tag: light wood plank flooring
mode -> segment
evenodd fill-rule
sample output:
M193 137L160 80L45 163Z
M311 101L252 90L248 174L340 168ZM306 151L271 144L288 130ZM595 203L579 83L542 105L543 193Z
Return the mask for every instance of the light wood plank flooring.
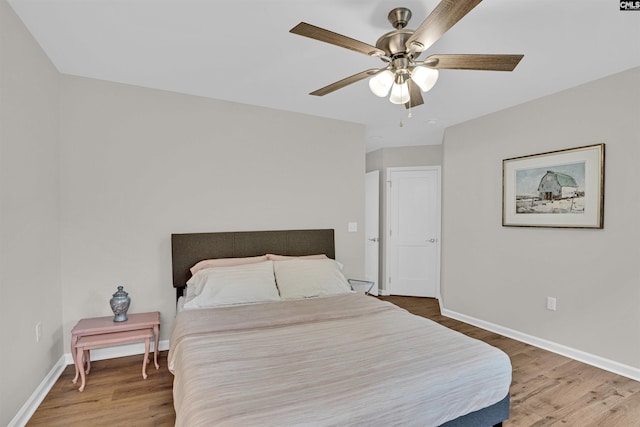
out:
M432 299L391 296L381 298L405 308L415 314L429 318L450 328L498 347L510 356L513 367L513 380L511 388L511 418L503 424L508 427L523 426L640 427L640 383L475 327L440 315L438 301ZM74 373L74 367L68 365L27 426L173 426L175 418L172 400L172 376L166 368L166 352L162 352L160 371L150 367L148 380L141 380L140 370L142 355L94 362L83 393L77 392L77 385L71 383Z

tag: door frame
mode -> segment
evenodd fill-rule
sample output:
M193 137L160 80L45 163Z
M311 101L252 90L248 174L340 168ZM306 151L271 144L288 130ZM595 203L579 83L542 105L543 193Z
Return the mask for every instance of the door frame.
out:
M389 244L388 234L390 227L391 210L390 199L391 173L398 171L437 171L437 194L436 199L437 206L436 213L436 259L435 263L436 273L436 299L441 300L441 242L442 190L442 167L439 165L432 166L389 167L385 169L385 193L384 200L385 208L384 229L383 231L384 239L382 239L384 248L383 259L384 270L382 280L384 288L381 291L381 295L390 295L390 287L388 282L390 269Z

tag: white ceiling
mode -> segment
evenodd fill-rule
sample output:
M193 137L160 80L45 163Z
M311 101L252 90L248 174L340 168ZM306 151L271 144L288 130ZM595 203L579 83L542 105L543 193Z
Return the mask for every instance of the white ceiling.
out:
M408 119L406 109L372 95L365 79L324 97L308 96L309 92L361 71L384 65L380 60L287 32L299 22L304 21L374 45L378 37L392 29L386 18L388 11L397 6L408 6L414 14L408 28L416 28L439 0L315 0L9 0L9 2L59 70L64 73L297 112L365 124L368 151L384 147L441 143L444 129L448 126L640 65L640 13L620 11L618 0L486 0L481 3L431 47L422 57L435 53L484 53L525 54L524 58L513 72L442 70L436 86L424 96L425 104L413 109L413 117Z

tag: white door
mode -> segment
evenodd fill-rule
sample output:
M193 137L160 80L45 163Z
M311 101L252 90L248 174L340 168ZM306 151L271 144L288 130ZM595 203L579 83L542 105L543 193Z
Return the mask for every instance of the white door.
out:
M379 211L380 207L379 202L379 170L366 173L365 220L365 279L375 283L369 292L373 295L378 295L379 271Z
M387 288L390 294L427 297L439 297L440 219L440 166L435 167L405 168L391 168L387 169L388 195L387 226L386 230L387 238Z

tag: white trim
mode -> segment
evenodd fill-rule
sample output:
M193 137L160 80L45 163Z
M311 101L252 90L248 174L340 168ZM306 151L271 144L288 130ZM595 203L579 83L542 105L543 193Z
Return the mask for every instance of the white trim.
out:
M8 427L21 427L25 426L49 392L68 364L69 365L73 364L73 359L70 353L64 353L22 407L13 419L9 422ZM144 343L131 344L100 349L93 350L91 353L91 360L94 361L143 354L144 354ZM169 350L169 340L160 340L158 346L160 351ZM151 347L150 352L154 351L154 343L151 343Z
M492 332L535 346L590 365L640 382L640 369L627 365L599 356L576 349L524 333L479 319L442 308L441 312L444 316L464 322Z
M63 354L59 359L18 412L10 422L9 421L8 427L24 427L26 424L35 412L66 367L65 361L65 357Z

